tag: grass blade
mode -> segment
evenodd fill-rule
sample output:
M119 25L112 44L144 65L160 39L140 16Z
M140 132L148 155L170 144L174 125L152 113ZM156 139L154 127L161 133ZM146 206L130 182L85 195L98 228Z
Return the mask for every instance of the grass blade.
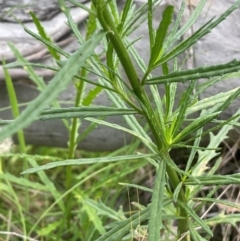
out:
M18 102L14 87L11 76L10 75L7 69L4 69L4 73L6 85L10 102L11 106L11 107L13 118L17 118L20 114L19 108L18 106ZM25 153L26 152L26 148L24 134L22 130L19 130L17 134L19 143L20 144L21 152ZM6 64L4 58L3 61L3 65L5 65ZM27 166L26 162L25 160L25 165Z
M54 193L54 195L58 195L58 194L55 188L51 186L49 186L43 185L37 182L30 181L23 177L17 177L9 173L1 173L0 176L0 180L8 180L10 182L23 187L31 188L37 190L46 191L52 193Z

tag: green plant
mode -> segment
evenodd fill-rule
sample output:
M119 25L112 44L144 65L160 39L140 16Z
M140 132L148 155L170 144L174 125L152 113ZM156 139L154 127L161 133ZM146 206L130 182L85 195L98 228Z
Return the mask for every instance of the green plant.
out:
M37 35L27 29L25 30L48 46L50 52L65 56L67 60L61 62L57 56L58 67L50 67L57 71L56 75L42 92L25 110L15 121L1 121L0 124L7 124L0 132L0 141L26 126L37 118L44 120L55 118L61 119L73 118L72 128L70 139L75 141L78 119L84 118L92 123L109 126L129 133L141 140L142 144L147 147L149 154L137 153L133 155L125 155L110 157L73 159L73 154L77 143L70 141L69 155L67 160L59 161L25 170L22 174L29 174L55 167L100 163L118 162L143 159L152 164L157 172L152 193L152 202L146 207L141 207L137 213L122 221L113 224L109 231L95 223L100 234L98 241L119 240L132 229L137 229L139 234L151 241L163 240L207 240L212 236L211 225L218 222L231 222L228 215L202 219L199 215L199 209L208 202L215 203L221 202L232 207L240 207L233 203L213 198L213 194L223 185L234 184L240 184L240 174L235 174L226 176L216 175L215 172L221 160L220 157L211 169L207 170L206 166L217 153L218 140L226 139L226 134L232 125L236 125L240 113L236 113L230 120L216 122L217 117L240 95L240 88L216 95L207 99L199 100L199 95L210 86L219 81L226 75L240 70L240 61L234 60L225 64L186 70L179 70L177 57L200 39L207 34L240 5L239 0L217 19L211 19L191 36L179 43L176 42L192 25L198 17L206 1L202 0L183 27L179 27L185 5L184 0L176 21L171 25L173 10L173 6L169 6L164 10L162 19L156 31L153 29L152 20L153 8L160 2L149 0L142 8L135 10L132 0L127 1L120 15L115 1L93 0L89 10L90 16L87 38L85 40L74 24L64 1L59 1L63 10L68 18L68 23L78 40L82 45L76 53L69 55L49 41L46 37ZM44 110L51 103L73 78L87 82L105 91L112 103L113 107L91 106L80 106L81 95L77 97L75 107ZM134 49L133 42L129 42L127 36L136 26L145 15L148 20L150 51L150 57L147 67ZM170 156L171 149L181 147L192 148L184 170L178 167ZM123 115L129 127L123 127L98 118L97 117ZM183 95L175 108L177 82L190 82ZM97 210L106 209L101 203L89 201L85 195L79 195L79 201L86 202ZM217 185L204 199L197 196L201 187L208 185ZM106 63L102 62L101 58L94 53L94 49L101 41L106 55ZM210 133L210 145L205 148L199 147L201 137ZM138 122L135 113L146 119L147 127L143 128ZM85 71L92 72L99 77L97 82L91 81L87 76ZM210 79L205 85L197 86L197 81L200 77ZM71 169L67 167L67 186L71 188ZM151 72L157 68L161 68L163 75L152 77ZM170 231L173 220L178 220L178 228L177 232ZM131 56L143 73L143 79L137 72ZM118 67L120 64L130 84L127 84ZM204 129L205 125L214 122L216 127L209 129ZM83 81L76 85L82 95ZM165 92L161 98L158 88L159 84ZM221 128L218 135L214 136L211 131ZM148 224L147 233L144 227L138 226L144 222ZM188 119L190 113L199 116L194 119ZM172 60L174 68L171 73L169 65ZM82 8L82 5L71 0L69 1ZM149 92L144 87L150 85ZM235 215L237 221L240 215ZM169 237L172 232L173 238ZM59 88L54 87L59 84Z

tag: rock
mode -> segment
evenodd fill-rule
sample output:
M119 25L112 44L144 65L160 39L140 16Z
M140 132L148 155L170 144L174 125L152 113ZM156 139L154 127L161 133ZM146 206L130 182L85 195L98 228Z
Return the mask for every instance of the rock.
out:
M198 67L199 66L218 64L227 63L234 59L240 60L240 49L239 45L240 33L240 24L239 20L240 16L240 8L236 10L215 28L212 32L207 35L197 43L194 47L194 55L195 61L194 65ZM219 1L208 1L201 15L201 17L194 26L194 32L205 22L209 20L213 17L217 15L218 16L231 6L235 1L226 1L223 0ZM240 86L240 74L236 77L227 78L224 80L219 82L215 85L211 87L204 93L202 97L208 97L216 94L222 92L233 89ZM240 103L239 97L224 113L223 119L228 119L239 109ZM207 80L200 80L199 83L205 82Z
M38 18L41 20L51 19L54 15L60 12L60 10L59 5L57 0L44 0L40 1L26 0L1 0L0 3L0 19L10 22L16 22L16 18L17 19L23 22L31 21L32 20L30 15L29 14L30 11L36 12Z
M24 30L22 26L18 23L0 22L0 55L4 57L7 62L13 62L15 59L15 57L8 45L8 42L12 42L19 51L26 59L30 61L43 62L48 58L49 58L47 50L44 45L35 39ZM66 24L66 18L63 13L59 13L49 20L42 21L42 25L43 25L46 32L51 38L54 41L61 47L65 48L70 52L74 51L78 46L77 42L70 34L69 28ZM88 14L87 12L77 8L72 8L71 12L74 22L81 24L87 18ZM37 31L34 23L30 22L24 24L24 26L33 32L37 34ZM43 77L48 77L53 75L48 71L43 73ZM17 71L21 70L15 70L15 75L13 72L13 78L19 79ZM0 80L3 80L3 73L0 67ZM21 71L20 78L23 77L27 78L27 74L24 75ZM11 29L11 31L8 30Z
M240 52L238 44L240 35L240 24L239 22L240 10L238 9L214 30L195 45L190 51L190 56L187 60L187 68L191 68L195 66L200 66L223 63L236 58L240 59ZM25 58L31 61L45 63L49 63L47 51L44 46L26 33L18 23L13 22L15 19L7 15L0 24L0 55L4 57L8 63L12 62L16 59L7 44L9 40L16 46ZM69 29L65 23L66 19L63 13L60 13L56 1L50 0L49 7L42 1L37 3L34 8L38 17L43 20L42 23L47 32L58 45L70 52L75 51L79 46L77 42L71 35ZM61 146L67 146L68 134L64 126L61 121L52 120L43 122L35 122L29 127L24 130L27 142L36 145ZM91 150L113 150L119 148L131 140L130 136L117 130L99 126L86 138L80 144L80 148ZM38 92L28 79L27 74L20 68L10 70L11 75L14 80L18 97L19 103L25 103L36 97ZM185 38L195 31L204 23L214 15L218 15L229 7L234 1L220 0L213 3L208 1L197 23L185 34ZM144 36L135 45L141 56L147 61L149 54L148 50L149 48L146 26L143 25L133 34L132 39L137 36ZM9 105L6 88L3 81L4 77L2 70L0 66L0 118L5 119L11 118L10 111L4 108ZM239 86L239 78L231 78L218 83L217 85L209 89L203 96L204 97L232 89ZM84 29L82 23L87 16L86 12L77 8L72 8L71 13L75 22L79 24L80 29ZM27 13L18 7L15 13L17 17L26 22L25 26L35 32L37 32ZM73 101L74 95L74 86L70 86L60 97L60 101ZM240 101L238 99L223 115L224 119L231 117L234 112L239 108ZM16 5L16 0L0 1L0 6L5 6L1 10L1 16L10 7ZM109 105L108 98L103 93L95 100L95 104ZM40 76L44 77L46 81L52 78L53 72L44 70L37 70ZM155 15L155 26L160 22L159 17L164 8L162 5ZM122 117L109 118L112 122L124 125L124 121ZM184 22L188 19L189 13L194 10L195 5L190 5L184 16ZM87 127L88 123L84 121L80 129L80 134ZM179 1L173 0L167 2L175 5L179 9ZM22 0L19 4L35 3L35 1L26 1ZM186 85L180 85L179 90L180 92ZM54 9L50 15L48 10L52 8Z

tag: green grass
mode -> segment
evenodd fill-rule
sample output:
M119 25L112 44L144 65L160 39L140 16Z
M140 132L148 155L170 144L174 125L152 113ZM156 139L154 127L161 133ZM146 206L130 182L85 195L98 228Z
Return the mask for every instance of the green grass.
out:
M139 160L131 161L126 165L122 165L118 163L114 163L107 165L102 164L86 165L72 168L72 173L74 185L68 190L65 186L66 177L62 168L58 168L47 171L38 175L29 175L28 179L18 175L23 169L21 164L26 157L19 155L17 148L10 158L8 154L2 154L2 160L4 163L4 173L0 174L1 184L1 213L7 217L11 211L13 214L10 221L11 225L15 226L27 237L34 237L39 235L47 240L65 240L69 235L69 240L95 240L100 234L105 232L105 225L111 220L117 221L126 219L128 215L128 207L127 188L118 184L120 182L131 182L134 178L133 173L146 166L146 162ZM55 158L55 156L67 157L68 153L68 149L48 148L36 148L30 147L27 154L30 165L35 162L29 158L41 156L41 164L47 163ZM66 220L62 219L66 208L65 203L65 199L70 192L74 198L74 203L71 207L71 227L66 229ZM79 151L75 154L84 157L93 157L108 156L108 153L95 153ZM26 210L25 205L26 200L23 190L28 187L30 202L29 211ZM1 224L1 230L7 230L9 224L6 221ZM59 238L58 229L64 221L64 229ZM98 214L97 208L103 213ZM126 146L122 151L127 152ZM15 240L12 236L10 240ZM36 161L34 165L38 165ZM77 234L74 230L78 230Z

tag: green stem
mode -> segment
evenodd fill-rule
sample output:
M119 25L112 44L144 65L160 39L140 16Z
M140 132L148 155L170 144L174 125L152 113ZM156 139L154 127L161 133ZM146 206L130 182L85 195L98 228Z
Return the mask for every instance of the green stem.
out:
M93 2L95 6L97 13L97 17L103 28L107 33L107 35L115 50L119 58L125 72L131 85L133 90L139 99L141 100L142 89L137 73L135 69L128 53L116 28L111 16L110 12L104 0L94 0Z
M69 151L68 158L70 159L74 158L74 154L77 146L76 139L77 134L78 136L78 128L79 120L78 118L74 118L72 122L72 125L69 140ZM75 101L75 107L79 107L79 106L81 102L83 92L84 88L84 81L81 81L81 79L77 85L76 84L77 93ZM70 180L68 180L68 176L69 177L71 177L71 173L69 176L67 175L66 187L70 187L71 184L71 178L69 178ZM82 72L84 71L83 69Z
M187 221L188 215L186 211L182 208L179 206L179 216L184 218L178 220L178 237L180 238L182 234L188 231L189 230L188 228ZM180 182L180 180L175 170L174 170L168 165L167 164L166 169L167 173L173 190L175 190ZM184 203L188 202L187 201L185 197L185 194L184 189L181 189L180 193L179 194L178 199ZM166 151L162 157L166 162L172 157L169 156L169 152ZM182 239L185 240L187 240L186 239ZM187 238L187 236L185 237Z
M156 141L158 141L158 133L156 132L157 126L159 127L158 121L153 121L157 119L156 118L155 114L151 106L151 104L146 93L144 89L141 85L136 71L131 60L127 50L124 45L123 41L118 32L112 19L111 14L104 0L97 0L93 1L97 12L98 21L99 20L103 28L107 33L107 35L113 47L116 52L126 74L134 92L138 99L143 110L144 115L146 118L152 131ZM162 146L162 142L158 142L158 146Z
M127 50L118 32L112 19L111 14L104 0L94 0L95 7L97 12L97 17L103 28L107 32L107 36L117 54L120 61L127 76L133 90L135 94L138 99L143 111L143 115L144 115L150 127L152 133L154 137L159 153L165 153L162 157L166 162L170 157L167 148L167 144L165 138L164 133L161 132L161 126L157 116L152 108L151 103L144 89L140 83L137 73L134 67ZM179 215L185 218L181 220L180 219L178 229L179 237L188 230L187 225L187 215L186 211L179 207ZM174 190L180 182L180 180L175 170L171 168L167 164L166 169L171 184ZM183 189L179 193L179 198L182 202L186 203L185 194ZM162 152L162 150L166 150L166 152Z
M74 118L72 121L71 132L70 131L69 142L69 150L68 157L69 159L73 159L75 155L75 151L77 147L78 130L80 122L78 118ZM75 101L75 107L77 107L80 105L85 84L84 85L84 81L80 80L76 85L77 93ZM71 188L72 184L72 166L67 166L66 171L66 189L68 190ZM67 218L68 228L70 228L71 215L70 215L72 195L70 192L69 195L67 197ZM83 77L84 76L86 75L86 71L83 69L82 69L81 73Z
M81 122L78 118L74 118L72 121L71 129L69 137L69 149L68 158L72 160L75 156L75 152L78 144L78 142L79 137L78 130L81 124ZM85 81L81 79L79 79L79 80L75 85L77 92L75 100L75 107L79 107L81 103L85 86ZM67 200L67 204L64 216L67 220L67 226L69 230L71 226L71 207L73 196L71 191L67 196L66 198ZM94 14L90 14L89 17L85 39L87 40L95 30L95 18ZM66 189L69 190L72 188L72 166L67 166L66 171ZM82 67L80 75L84 79L87 75L87 71L84 67L83 69ZM91 9L94 11L92 3L91 5ZM63 224L62 227L63 229Z

